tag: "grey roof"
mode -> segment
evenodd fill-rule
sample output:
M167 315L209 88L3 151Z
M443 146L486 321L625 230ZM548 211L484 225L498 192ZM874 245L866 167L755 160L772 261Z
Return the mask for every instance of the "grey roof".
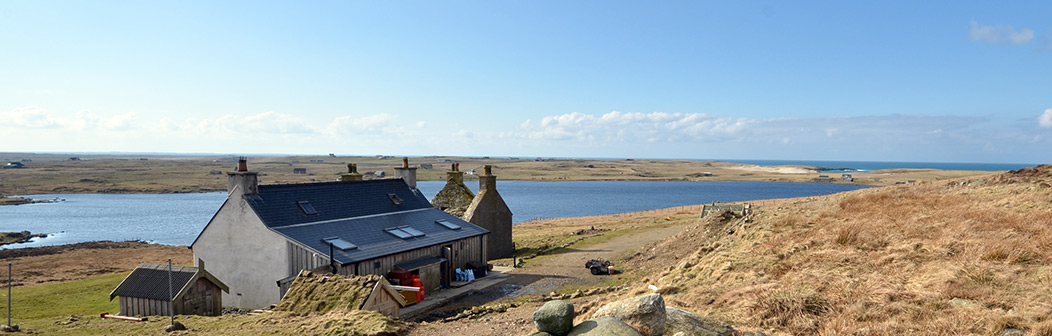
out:
M111 294L111 298L115 296L144 298L149 299L167 301L172 300L169 294L168 265L163 265L143 263L132 272ZM176 295L193 277L197 271L197 267L177 266L172 266L172 287L171 295Z
M377 180L278 185L261 185L257 194L244 197L267 227L328 257L329 247L322 239L338 237L358 247L343 251L335 247L333 257L342 265L489 233L484 229L434 208L418 190L411 188L401 179L383 179ZM423 236L404 239L388 233L384 229L408 226L421 232ZM451 230L435 222L445 220L460 225L461 229ZM317 212L311 215L306 213L299 204L305 201ZM392 200L393 194L397 201Z

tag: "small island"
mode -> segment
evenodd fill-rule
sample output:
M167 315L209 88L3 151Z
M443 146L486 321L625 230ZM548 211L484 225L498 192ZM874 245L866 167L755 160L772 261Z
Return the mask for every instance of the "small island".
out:
M12 244L18 244L25 243L30 241L34 238L43 238L49 235L45 233L40 233L34 234L29 231L22 231L20 232L0 232L0 246Z

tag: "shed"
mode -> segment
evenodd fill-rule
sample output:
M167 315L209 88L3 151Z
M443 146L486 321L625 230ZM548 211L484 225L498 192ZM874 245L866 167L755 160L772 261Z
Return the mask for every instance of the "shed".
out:
M403 296L383 277L378 275L348 276L301 271L295 279L275 310L302 313L323 313L333 310L372 310L391 317L398 317L400 308L408 304Z
M217 316L222 314L221 290L229 293L230 288L205 270L203 261L199 260L198 267L180 266L171 266L171 291L175 294L169 298L169 265L142 263L111 292L110 301L120 295L120 315L132 316L170 315L169 302L174 302L175 315L194 315Z

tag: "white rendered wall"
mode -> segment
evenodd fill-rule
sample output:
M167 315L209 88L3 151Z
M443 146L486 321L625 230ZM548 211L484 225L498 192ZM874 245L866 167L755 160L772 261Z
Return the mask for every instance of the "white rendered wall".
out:
M208 271L230 287L229 293L222 293L222 306L254 309L278 303L280 299L280 291L276 281L288 276L287 244L285 238L267 228L240 195L235 195L225 203L206 227L192 247L195 259L205 260Z

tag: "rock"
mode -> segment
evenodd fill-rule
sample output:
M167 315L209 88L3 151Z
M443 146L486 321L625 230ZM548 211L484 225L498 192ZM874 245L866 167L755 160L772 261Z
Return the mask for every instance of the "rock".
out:
M623 321L640 332L643 336L662 336L665 330L666 316L666 309L663 299L660 294L655 293L615 302L609 303L598 309L592 316L594 318L609 316L614 317Z
M681 309L673 307L666 307L666 312L665 329L666 333L682 333L686 335L713 336L730 336L734 334L734 329L729 325L720 321L697 315Z
M186 330L186 326L179 322L169 324L164 328L164 332L167 333L173 332L175 331Z
M1014 328L1006 328L1001 334L1001 336L1024 336L1028 333L1027 332L1023 330Z
M975 306L976 305L975 301L959 298L953 298L948 302L952 305L958 307L966 307L966 308Z
M555 336L551 334L550 333L541 331L537 331L526 336Z
M0 330L4 331L5 332L18 332L20 329L18 325L0 325Z
M556 336L564 336L573 328L574 312L574 308L572 304L568 302L559 300L554 300L545 303L542 307L533 314L534 324L539 331L546 332Z
M643 335L622 320L609 316L605 316L585 321L573 327L567 336L641 336Z

